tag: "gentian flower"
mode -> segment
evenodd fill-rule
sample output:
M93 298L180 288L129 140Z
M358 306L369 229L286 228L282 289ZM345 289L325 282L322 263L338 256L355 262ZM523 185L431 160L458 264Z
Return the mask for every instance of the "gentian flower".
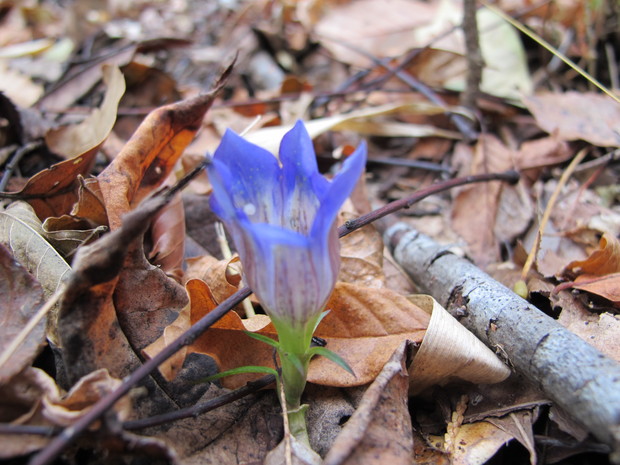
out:
M339 245L335 222L338 211L355 186L365 165L366 150L363 144L346 159L340 171L331 182L319 174L312 142L303 124L299 121L282 139L279 155L280 162L270 153L227 130L207 170L213 187L210 206L224 223L232 237L243 265L245 279L276 326L280 323L297 330L305 329L307 323L320 314L334 286L340 266Z
M281 140L279 161L270 152L247 141L228 129L207 168L212 187L211 208L224 223L232 237L243 266L244 279L254 292L276 328L279 340L278 350L282 367L282 380L292 432L298 427L305 435L305 420L302 412L295 418L290 414L301 409L300 400L306 381L307 368L311 357L310 346L311 337L320 320L323 308L334 287L340 267L339 245L335 219L340 208L352 191L364 168L366 159L366 148L363 143L344 162L340 170L330 182L319 173L311 138L300 121Z

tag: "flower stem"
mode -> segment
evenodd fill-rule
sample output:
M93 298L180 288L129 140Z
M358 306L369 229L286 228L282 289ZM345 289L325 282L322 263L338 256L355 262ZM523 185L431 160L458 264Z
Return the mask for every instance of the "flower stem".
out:
M286 348L281 347L279 352L282 371L282 381L284 389L285 405L282 406L288 416L290 432L297 439L309 446L309 441L305 416L307 405L302 405L301 398L305 387L310 356L305 353L295 353L286 351Z

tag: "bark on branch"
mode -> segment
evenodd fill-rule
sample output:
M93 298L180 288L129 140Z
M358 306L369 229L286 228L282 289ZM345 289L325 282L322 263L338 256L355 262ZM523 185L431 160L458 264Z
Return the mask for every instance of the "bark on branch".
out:
M453 254L446 248L401 222L386 230L385 240L399 263L424 291L436 298L447 310L512 367L540 387L545 394L571 415L601 441L611 446L613 452L611 460L618 464L620 457L620 364L607 357L507 288L499 283L468 261Z

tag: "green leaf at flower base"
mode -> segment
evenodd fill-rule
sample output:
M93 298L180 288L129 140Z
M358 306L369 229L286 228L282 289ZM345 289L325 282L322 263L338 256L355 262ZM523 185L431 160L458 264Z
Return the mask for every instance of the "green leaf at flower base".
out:
M225 371L196 381L196 383L204 383L209 382L225 377L239 374L252 373L258 373L271 374L277 376L277 371L273 368L262 366L244 366Z
M309 354L314 355L319 355L324 357L330 360L338 365L344 369L352 375L356 377L356 376L353 370L345 360L340 356L334 352L324 347L316 346L318 347L311 347L308 352Z
M277 349L281 348L280 347L280 345L277 340L276 342L274 339L268 337L261 334L248 331L244 331L245 334L250 337L265 343Z

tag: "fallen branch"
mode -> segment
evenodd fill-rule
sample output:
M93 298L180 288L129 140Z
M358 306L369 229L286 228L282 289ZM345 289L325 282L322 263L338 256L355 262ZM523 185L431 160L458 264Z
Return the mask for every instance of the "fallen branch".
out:
M535 383L548 396L601 441L612 447L612 462L620 463L620 364L605 356L574 334L483 272L470 262L451 253L447 248L402 223L398 223L387 230L385 238L397 261L419 285L421 289L436 298L447 310L512 367Z

